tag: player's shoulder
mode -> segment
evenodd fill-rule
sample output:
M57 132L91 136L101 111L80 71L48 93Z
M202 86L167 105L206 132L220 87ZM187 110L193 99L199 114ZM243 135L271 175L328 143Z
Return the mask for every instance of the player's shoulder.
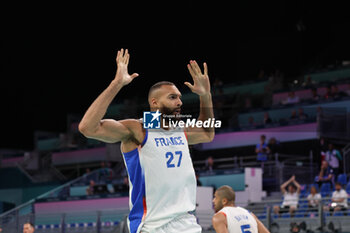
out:
M233 207L234 209L234 211L241 213L250 213L250 211L242 207L236 206L238 207Z
M139 119L126 119L118 121L121 123L130 130L133 134L135 136L139 134L142 135L144 135L145 129L143 128L142 121Z
M221 210L219 211L213 215L212 220L213 223L218 223L224 221L226 221L226 213Z

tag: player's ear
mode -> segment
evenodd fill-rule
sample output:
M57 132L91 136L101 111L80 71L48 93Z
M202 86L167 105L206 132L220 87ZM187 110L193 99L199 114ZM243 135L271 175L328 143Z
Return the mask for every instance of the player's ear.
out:
M228 203L228 202L226 198L222 198L222 204L225 205Z
M150 102L152 103L149 103L153 106L157 107L158 105L158 100L157 99L153 97L153 99L152 97Z

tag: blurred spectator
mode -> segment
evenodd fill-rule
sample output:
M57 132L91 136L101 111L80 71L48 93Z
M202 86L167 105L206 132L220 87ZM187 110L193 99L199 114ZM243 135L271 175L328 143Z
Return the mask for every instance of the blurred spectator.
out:
M265 90L271 92L275 92L273 91L279 90L283 88L283 80L284 76L282 72L281 73L279 69L275 69L275 71L271 73L268 79L268 83Z
M33 233L35 230L35 226L30 222L25 222L23 225L23 233Z
M322 198L320 193L318 193L316 188L315 186L311 186L310 191L310 193L307 197L308 203L308 208L311 210L317 210Z
M256 146L255 152L257 153L257 160L263 162L267 160L267 154L270 153L270 149L265 141L266 140L266 136L265 135L261 135L260 138L260 144L259 142Z
M123 179L123 183L116 185L114 185L114 192L128 192L129 190L129 183L128 176L124 176Z
M86 168L84 175L83 173L83 178L82 179L84 183L84 184L88 184L89 180L89 176L91 173L90 168Z
M113 179L115 174L114 173L113 169L112 168L112 163L111 162L107 162L107 170L108 176L107 174L107 179L112 180Z
M319 166L321 166L322 161L325 159L325 155L327 150L328 150L328 145L327 147L326 141L324 137L320 137L320 138L317 143L316 147L314 151L315 151L316 161Z
M328 183L332 184L334 178L333 169L331 168L326 160L324 160L321 165L321 168L319 174L316 178L316 182L320 185L323 183Z
M311 91L311 96L312 94L311 99L312 101L317 102L320 100L320 97L317 92L317 88L312 88Z
M297 120L298 118L296 110L292 110L290 118L290 120Z
M295 93L296 92L292 91L288 93L288 97L287 98L283 103L284 104L295 104L300 102L299 97L295 95Z
M348 208L348 196L347 192L343 189L341 184L337 182L335 185L335 190L332 194L331 204L330 202L329 206L325 207L325 210L328 210L334 213L338 211L346 211Z
M64 149L68 147L68 138L67 134L63 133L60 133L59 136L59 141L60 145L59 147L60 149Z
M86 190L86 194L89 195L93 195L94 194L94 190L95 182L94 180L90 180L90 182L88 188Z
M109 163L108 162L106 167L106 163L103 161L101 161L101 166L99 170L99 180L110 180L112 179L114 174L112 169L110 168L111 164Z
M263 124L265 125L273 123L272 122L271 118L270 117L268 112L265 112L264 115Z
M318 106L316 110L317 111L316 115L317 113L316 118L317 122L320 122L322 119L324 113L323 112L323 108L320 106Z
M273 137L269 139L267 147L269 148L270 152L270 154L275 154L280 152L281 148L280 142L275 139L277 138Z
M331 168L333 169L334 178L336 179L338 174L340 173L340 160L342 160L342 157L339 151L335 149L333 144L331 143L328 144L328 149L325 154L325 159L328 163Z
M303 108L299 108L298 111L298 119L301 120L306 120L308 117L309 116L305 113L304 112Z
M274 213L279 215L282 213L288 212L290 213L292 217L297 209L299 200L300 189L300 185L295 179L295 178L294 174L291 178L281 185L281 191L284 197L283 201L281 206L276 205L275 207L274 205Z
M312 80L311 76L309 76L311 75L307 76L306 80L302 83L302 87L306 88L310 88L315 87L313 86L317 83L316 82Z
M216 169L216 167L214 163L213 157L211 156L209 156L206 160L205 164L205 168L203 168L207 171L211 172Z
M331 90L331 88L332 87L328 86L326 88L326 94L324 95L324 99L329 100L327 99L332 99L333 98L333 94Z
M348 95L344 92L338 90L338 86L336 85L332 85L331 87L331 91L332 95L335 100L342 99L340 98L344 97Z

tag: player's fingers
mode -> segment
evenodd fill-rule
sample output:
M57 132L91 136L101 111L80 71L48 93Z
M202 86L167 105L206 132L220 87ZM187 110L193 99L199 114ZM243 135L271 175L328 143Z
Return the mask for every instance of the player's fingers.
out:
M128 65L130 56L129 52L128 54L127 52L125 60L125 64Z
M128 49L126 49L124 54L125 62L129 54L128 51Z
M130 77L133 79L139 76L139 74L137 73L133 73Z
M197 74L202 74L201 70L197 62L194 60L193 62L193 66Z
M120 59L120 50L118 50L116 60L117 64L118 63Z
M193 90L194 86L188 82L184 82L184 84L190 88L192 90Z
M197 75L197 69L196 71L194 60L191 60L190 63L191 68L193 73L196 75Z
M120 51L120 62L124 62L124 50L123 47Z
M204 75L208 76L208 70L207 63L205 62L203 63L204 71Z
M192 76L193 80L196 76L196 75L192 68L190 64L188 64L187 67L189 71L191 76Z

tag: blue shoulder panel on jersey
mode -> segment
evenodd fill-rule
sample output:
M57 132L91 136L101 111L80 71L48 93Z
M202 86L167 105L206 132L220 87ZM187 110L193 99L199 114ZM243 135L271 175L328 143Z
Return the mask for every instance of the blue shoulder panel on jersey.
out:
M141 147L143 147L147 140L148 136L148 130L146 129L145 128L146 132L145 137L142 143L141 142Z

